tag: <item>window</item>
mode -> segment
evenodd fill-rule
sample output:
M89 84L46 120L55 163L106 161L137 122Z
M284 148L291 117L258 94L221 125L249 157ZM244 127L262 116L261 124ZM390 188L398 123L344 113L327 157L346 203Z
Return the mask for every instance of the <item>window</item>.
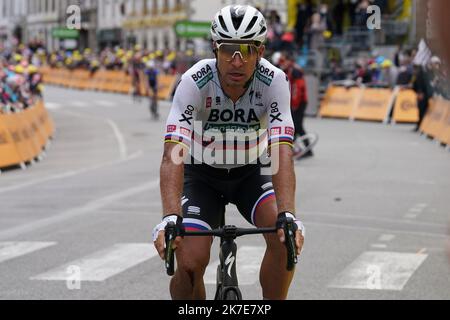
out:
M163 14L167 14L169 11L169 0L164 0L163 8L162 12Z
M153 0L152 16L153 15L157 15L158 13L158 0Z

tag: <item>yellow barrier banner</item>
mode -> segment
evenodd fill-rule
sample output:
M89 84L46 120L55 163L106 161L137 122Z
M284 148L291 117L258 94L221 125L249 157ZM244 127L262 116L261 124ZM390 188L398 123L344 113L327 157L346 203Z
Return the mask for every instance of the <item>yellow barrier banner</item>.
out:
M446 146L450 146L450 101L446 100L442 100L441 102L445 111L445 115L442 119L441 127L439 132L437 133L437 137L436 137L441 143L446 144L448 145Z
M158 99L167 100L169 100L171 96L173 90L176 84L177 78L176 76L170 75L160 75L158 78Z
M29 135L27 130L24 130L24 127L22 121L18 115L19 114L3 114L4 123L11 136L13 141L17 148L19 154L22 161L20 162L27 162L32 160L35 156L33 148L29 140Z
M330 86L327 90L323 100L320 108L319 115L322 117L350 118L361 96L361 89L357 88L349 88L334 86Z
M400 90L397 96L395 105L393 113L393 121L400 123L417 123L419 119L419 112L417 104L417 94L412 90L408 89Z
M437 138L439 134L444 128L444 120L447 111L445 101L441 97L437 97L430 100L427 113L421 124L420 131L424 133L433 138Z
M35 140L38 144L39 150L42 150L45 145L46 145L47 139L48 138L46 134L45 129L44 127L40 125L39 116L39 111L36 105L32 107L27 109L22 112L25 119L29 127L31 133Z
M7 116L0 114L0 168L6 167L19 164L23 162L24 160L19 152L19 151L11 136L9 131L6 125L7 121Z
M36 103L35 109L38 116L38 124L42 129L45 134L46 141L53 136L55 129L54 123L52 119L45 108L42 100L41 100Z
M353 115L353 118L359 120L385 121L387 117L393 100L393 94L392 90L388 89L372 88L362 89L362 96L357 105L357 107Z
M130 94L132 90L132 77L123 71L103 70L99 70L92 74L86 70L76 70L72 71L65 69L61 69L41 67L40 71L43 75L44 83L46 83L84 90L95 90L121 93L126 94ZM173 90L177 80L177 76L171 75L158 75L158 99L166 100L170 99ZM146 76L141 76L139 83L139 94L145 96L149 95L146 82Z

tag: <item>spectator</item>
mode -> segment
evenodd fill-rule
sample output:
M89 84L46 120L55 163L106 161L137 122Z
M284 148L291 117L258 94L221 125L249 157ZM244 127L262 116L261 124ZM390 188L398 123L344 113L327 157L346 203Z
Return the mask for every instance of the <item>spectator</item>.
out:
M311 19L311 22L308 28L308 36L309 40L308 42L308 46L310 50L318 50L324 43L324 37L323 33L327 30L327 27L325 19L322 19L320 14L318 13L314 13Z
M424 67L420 65L414 65L414 80L412 86L413 90L417 93L417 103L419 110L419 119L416 126L413 131L418 132L428 109L429 100L432 96L432 91L430 83L430 79L428 74Z
M345 13L345 7L344 0L338 0L335 6L334 7L332 15L335 22L335 34L338 35L342 35L343 33L343 28Z
M314 13L313 8L312 0L308 0L304 3L302 3L298 4L297 9L297 16L295 29L296 33L296 42L300 49L303 46L304 42L305 29L306 29L308 22L313 14Z
M295 132L294 139L296 139L305 136L306 134L303 123L304 121L304 117L308 103L307 89L305 80L302 69L295 63L296 59L293 55L288 55L284 61L282 68L285 72L288 77L290 83L291 91L291 110L295 128ZM312 151L308 151L303 157L309 157L313 156ZM310 144L307 138L304 142L307 148Z

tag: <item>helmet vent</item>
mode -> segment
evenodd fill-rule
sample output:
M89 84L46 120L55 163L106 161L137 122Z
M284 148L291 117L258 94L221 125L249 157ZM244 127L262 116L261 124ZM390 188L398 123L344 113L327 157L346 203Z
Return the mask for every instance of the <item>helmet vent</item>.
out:
M254 16L250 22L246 30L245 29L245 33L249 32L254 26L258 18L257 16Z
M224 34L219 31L218 32L218 33L222 38L231 39L233 38L229 36Z
M227 32L229 32L224 20L223 16L221 14L219 17L219 21L223 30Z
M241 39L249 39L253 38L256 34L257 33L252 33L252 34L241 37Z

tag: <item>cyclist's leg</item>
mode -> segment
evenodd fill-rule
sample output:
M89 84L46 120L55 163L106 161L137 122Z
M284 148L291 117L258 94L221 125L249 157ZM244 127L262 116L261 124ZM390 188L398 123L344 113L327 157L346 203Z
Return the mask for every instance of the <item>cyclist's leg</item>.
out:
M185 299L206 299L206 294L203 279L204 273L209 262L212 242L212 237L185 237L176 251L177 269L174 276L171 281L170 288L172 298L176 300ZM183 196L182 200L183 216L183 223L187 231L213 229L219 227L221 214L223 213L225 205L220 195L209 186L206 181L199 179L198 174L194 175L189 174L189 169L185 169L185 179Z
M259 228L270 227L275 227L278 215L275 194L271 181L271 176L261 175L259 169L239 185L237 195L236 204L244 217L248 221ZM267 248L260 270L260 280L263 291L263 296L265 299L280 300L287 298L288 292L294 273L286 270L286 266L287 252L284 244L280 242L277 234L270 234L264 236Z

